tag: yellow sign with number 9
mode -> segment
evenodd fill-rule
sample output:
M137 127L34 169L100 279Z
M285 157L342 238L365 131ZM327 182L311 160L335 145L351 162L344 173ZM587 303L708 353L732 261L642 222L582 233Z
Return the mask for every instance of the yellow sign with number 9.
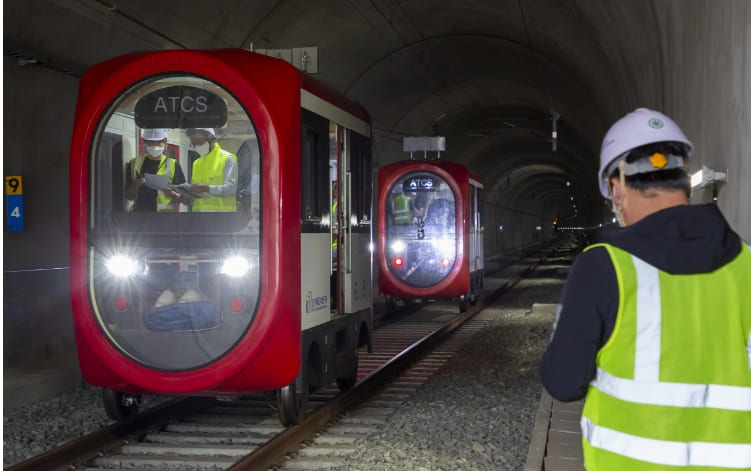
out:
M19 195L23 193L22 188L22 176L5 176L6 190L6 195Z

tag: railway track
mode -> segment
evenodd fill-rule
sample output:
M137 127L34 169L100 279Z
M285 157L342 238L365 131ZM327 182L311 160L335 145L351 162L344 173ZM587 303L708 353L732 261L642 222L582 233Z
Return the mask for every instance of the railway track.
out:
M456 305L445 303L426 303L418 311L405 314L401 320L375 330L373 354L361 349L357 385L346 393L339 393L335 385L315 392L310 397L311 413L301 425L285 428L279 424L272 397L261 394L229 401L206 398L181 398L169 401L145 413L134 422L125 426L113 425L9 468L13 470L40 469L96 470L101 469L290 469L324 469L342 465L361 438L374 431L470 338L486 324L478 306L461 315L456 314ZM513 286L537 265L533 261L481 299L488 302ZM548 255L534 258L538 263Z

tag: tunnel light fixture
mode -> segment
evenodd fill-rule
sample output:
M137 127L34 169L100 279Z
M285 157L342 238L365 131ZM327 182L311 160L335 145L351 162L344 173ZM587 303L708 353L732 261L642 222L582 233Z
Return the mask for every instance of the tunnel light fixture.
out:
M557 129L557 125L560 115L557 111L551 109L552 128L551 135L552 150L554 153L557 149L558 135Z

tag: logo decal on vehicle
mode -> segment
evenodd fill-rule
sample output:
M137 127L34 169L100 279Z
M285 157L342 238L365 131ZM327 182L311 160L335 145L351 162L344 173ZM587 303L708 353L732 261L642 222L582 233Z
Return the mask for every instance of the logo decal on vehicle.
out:
M308 291L306 295L306 301L305 312L309 313L323 309L327 308L329 303L328 300L328 296L313 297L312 292Z

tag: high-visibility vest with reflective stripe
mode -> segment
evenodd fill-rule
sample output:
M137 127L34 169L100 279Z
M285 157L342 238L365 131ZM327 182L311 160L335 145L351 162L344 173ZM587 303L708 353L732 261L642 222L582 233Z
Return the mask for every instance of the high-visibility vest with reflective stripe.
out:
M619 306L613 334L596 356L597 372L588 389L581 421L585 468L589 470L688 470L751 469L751 346L749 339L751 328L751 248L744 243L741 253L728 264L710 273L671 275L614 246L597 244L606 248L614 265L618 284Z
M224 166L228 158L234 158L231 153L221 149L218 144L215 144L212 150L206 155L194 161L192 173L192 183L211 185L220 185L224 184ZM205 198L195 198L192 207L192 212L199 212L203 211L214 212L232 212L236 211L236 196L234 193L226 196L218 196L210 195Z
M168 166L169 166L168 184L172 184L174 179L175 171L175 160L164 155L161 155L159 165L157 171L157 175L164 175ZM176 204L172 199L164 195L161 191L157 191L157 211L162 212L175 212ZM131 168L132 178L134 181L137 177L136 171L140 172L147 157L147 154L140 157L131 159Z
M394 224L411 224L412 218L410 207L410 198L404 194L399 194L392 199L392 219Z

